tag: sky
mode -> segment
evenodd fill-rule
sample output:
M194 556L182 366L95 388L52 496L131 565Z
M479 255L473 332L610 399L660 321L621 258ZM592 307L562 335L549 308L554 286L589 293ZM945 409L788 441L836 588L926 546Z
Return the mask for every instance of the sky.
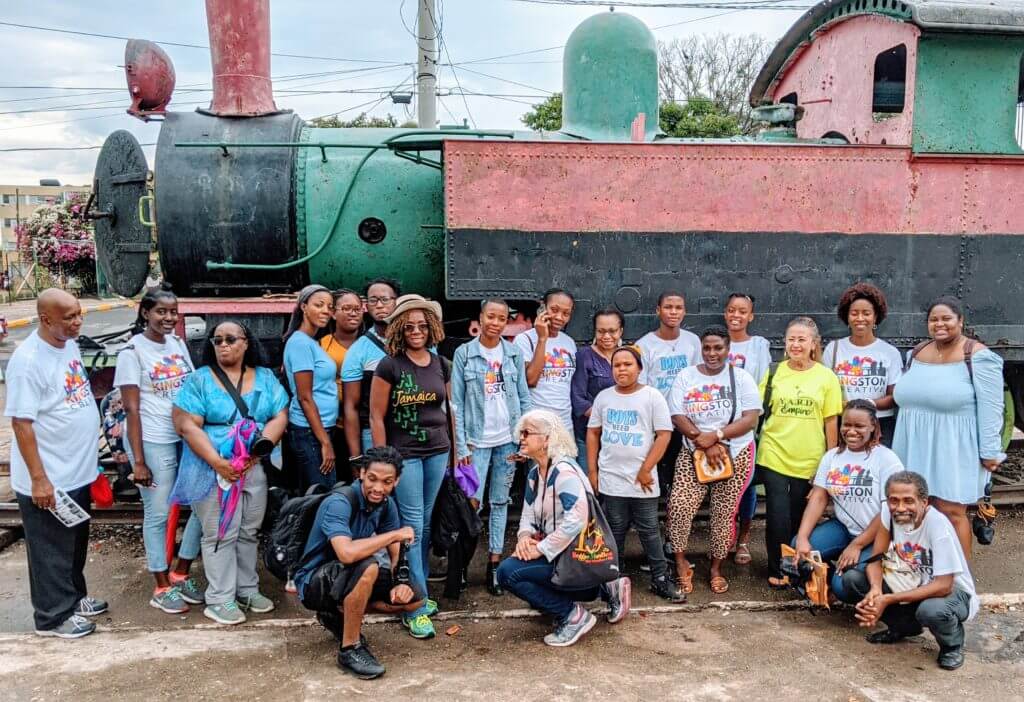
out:
M157 141L159 122L144 123L124 113L129 101L123 68L125 41L0 25L0 184L32 185L42 178L56 178L63 184L90 184L98 150L4 152L12 148L99 146L114 130L129 129L143 145ZM271 45L275 52L321 57L328 60L272 56L276 104L307 119L336 112L345 120L369 109L372 115L392 114L400 121L415 117L415 106L392 105L388 92L411 90L414 73L416 0L271 0ZM492 94L496 96L440 97L437 112L442 123L461 123L465 117L481 129L522 128L520 117L547 94L561 89L561 48L574 28L583 20L608 8L539 4L517 0L437 0L445 49L440 60L456 65L440 69L439 89ZM126 0L4 0L0 5L0 22L170 42L207 45L205 3L198 0L150 0L144 3ZM625 7L616 10L633 14L648 24L661 42L694 34L760 34L774 42L800 16L800 10L742 11L720 9ZM177 88L169 109L185 111L208 105L211 76L210 57L207 49L163 46L175 65ZM541 49L553 49L486 61L478 60ZM362 92L301 94L295 90ZM144 148L151 169L155 147ZM782 4L809 5L811 0L794 0Z

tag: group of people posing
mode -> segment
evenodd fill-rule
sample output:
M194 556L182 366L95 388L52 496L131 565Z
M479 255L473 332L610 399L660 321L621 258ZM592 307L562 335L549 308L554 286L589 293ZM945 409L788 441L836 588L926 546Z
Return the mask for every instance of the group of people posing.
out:
M452 363L436 352L445 337L441 305L377 279L361 293L312 285L302 289L286 332L282 369L265 368L258 340L240 320L212 325L197 365L179 336L177 300L168 289L149 290L140 302L137 332L119 354L115 381L126 409L126 447L144 503L144 544L154 587L150 605L176 615L199 603L214 622L235 624L274 607L257 578L257 536L268 504L264 452L251 447L286 438L284 465L300 492L316 484L332 489L320 506L289 588L339 639L338 665L365 678L384 673L359 630L365 611L396 612L414 638L432 638L438 604L427 596L432 511L447 472L458 465L477 472L472 508L489 510L487 588L494 597L509 592L555 618L548 645L570 646L594 626L596 617L580 604L601 597L614 624L629 613L632 584L626 576L592 589L570 590L552 583L554 562L589 523L587 494L597 495L620 554L630 527L637 531L654 594L678 604L695 588L689 541L697 510L710 493L708 589L717 596L729 591L726 563L750 564L749 536L760 483L765 495L769 586L788 586L779 564L782 544L833 563L832 590L856 608L861 625L888 624L868 640L887 644L929 627L940 643L940 664L950 669L962 664L963 623L979 609L968 565L972 535L966 507L978 500L1002 459L1003 385L1000 357L966 335L959 302L942 297L928 308L928 340L904 357L875 333L888 311L878 288L860 282L842 293L837 310L851 334L824 347L814 320L798 316L785 328L785 360L774 366L766 338L750 335L756 300L743 292L728 296L722 324L695 333L683 329L687 306L682 291L666 290L657 298L657 329L624 346L625 317L613 307L594 314L592 342L581 347L564 331L575 309L572 293L558 288L544 293L533 328L509 341L502 336L512 312L503 299L481 301L478 336L457 348ZM74 340L82 322L77 301L68 294L50 290L40 297L40 328L17 349L8 369L7 416L13 417L12 479L25 524L37 633L72 638L92 632L88 617L106 610L106 603L87 596L82 570L89 523L67 529L50 514L56 486L86 509L97 463L91 437L99 422ZM174 500L192 507L173 570L166 549L168 508ZM515 545L506 553L505 531L513 479L526 463L524 501ZM892 545L917 580L895 592L877 557ZM257 429L240 457L236 451L245 419ZM200 552L207 586L203 592L189 572ZM667 504L664 541L657 514L661 497Z

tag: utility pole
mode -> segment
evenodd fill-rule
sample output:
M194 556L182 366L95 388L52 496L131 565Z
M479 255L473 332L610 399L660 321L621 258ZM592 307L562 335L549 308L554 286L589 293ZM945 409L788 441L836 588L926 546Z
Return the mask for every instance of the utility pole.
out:
M436 125L436 98L438 51L438 32L436 24L436 0L418 0L417 31L417 106L418 126L422 129L433 129Z

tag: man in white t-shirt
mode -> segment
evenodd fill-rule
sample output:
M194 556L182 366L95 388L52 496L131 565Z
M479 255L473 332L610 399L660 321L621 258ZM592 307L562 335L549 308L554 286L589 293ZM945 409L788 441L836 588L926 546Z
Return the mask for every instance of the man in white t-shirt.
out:
M68 528L51 512L61 491L86 511L90 506L90 485L97 478L99 415L76 341L82 325L82 312L78 301L66 292L48 288L37 300L39 327L15 351L8 366L6 416L12 418L14 439L11 449L11 481L19 506L27 548L31 595L36 634L75 639L92 633L96 626L86 618L107 611L107 602L88 597L84 574L89 534L89 520Z
M886 502L881 506L880 523L874 546L874 554L884 554L894 544L897 557L908 567L911 579L916 586L894 593L883 573L881 561L870 562L866 575L856 570L847 570L843 576L844 585L849 591L863 594L863 599L856 606L856 617L862 627L874 627L881 619L889 628L867 635L867 641L878 644L893 643L918 634L927 626L939 644L938 665L947 670L958 669L963 663L964 622L973 618L981 606L971 574L958 538L951 523L942 513L928 505L928 486L923 477L908 470L891 474L886 483Z
M534 409L548 409L559 416L569 432L573 433L571 398L571 383L574 372L577 348L574 340L563 331L571 319L574 306L574 299L570 292L560 289L551 289L543 295L534 328L516 336L514 342L523 352L526 363L526 376Z
M667 401L675 379L680 371L700 362L701 342L697 335L681 328L686 316L685 296L681 291L667 290L661 293L658 299L656 311L660 328L641 337L636 343L642 354L643 368L639 382L652 387L660 392ZM664 493L668 494L671 488L676 462L682 444L680 433L673 431L669 445L659 465L659 479Z

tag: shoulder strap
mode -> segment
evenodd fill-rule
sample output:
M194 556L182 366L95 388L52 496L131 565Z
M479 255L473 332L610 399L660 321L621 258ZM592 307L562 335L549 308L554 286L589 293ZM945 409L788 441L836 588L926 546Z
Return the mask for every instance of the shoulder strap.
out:
M773 381L778 368L778 364L772 363L769 367L768 378L767 376L765 393L762 410L762 422L766 421L771 412L771 406L773 387Z
M734 366L730 363L728 363L728 368L730 387L729 394L732 406L730 415L729 424L733 423L736 417L737 393L735 374Z
M837 339L833 341L833 351L831 365L831 369L835 372L838 350L840 341Z
M911 352L910 356L907 361L906 369L909 370L909 369L917 355L927 346L932 343L932 340L927 340L917 344Z
M974 381L972 356L975 345L975 340L968 338L965 342L963 348L964 361L972 386Z
M359 510L359 505L358 498L354 489L351 485L343 485L336 488L332 491L345 497L349 503L351 508L350 525L354 522ZM387 507L387 497L379 509L383 509Z
M243 365L238 387L231 383L223 369L217 363L213 363L210 367L212 372L217 376L226 391L234 402L240 416L244 418L251 419L249 408L241 396L241 386L244 382L244 377L246 370L245 366ZM253 369L255 375L256 369Z
M387 350L385 345L383 341L371 330L364 334L366 338L383 352L387 355Z

